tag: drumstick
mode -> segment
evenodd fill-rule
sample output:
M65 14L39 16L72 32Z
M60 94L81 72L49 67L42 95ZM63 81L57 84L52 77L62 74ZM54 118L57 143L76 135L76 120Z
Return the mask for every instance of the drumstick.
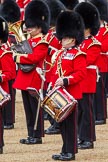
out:
M37 125L39 113L41 102L41 101L40 97L39 97L37 110L35 123L34 128L34 130L37 130Z
M36 120L35 119L34 130L37 130L37 122L38 122L38 117L39 117L39 110L40 110L40 106L41 106L41 95L43 95L43 87L44 87L44 82L45 80L41 78L42 79L42 83L41 83L40 96L39 96L39 100L38 100L38 107L37 107ZM45 79L45 70L43 71L43 75ZM45 67L45 64L44 67ZM45 68L44 69L45 69Z

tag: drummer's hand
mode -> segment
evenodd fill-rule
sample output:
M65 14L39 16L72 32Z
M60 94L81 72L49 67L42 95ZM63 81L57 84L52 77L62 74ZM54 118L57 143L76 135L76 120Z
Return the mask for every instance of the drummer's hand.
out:
M12 51L13 55L13 57L18 55L22 55L21 54L14 51Z
M64 85L63 78L58 78L55 83L55 87L59 86L63 86Z
M15 53L13 53L13 58L14 62L19 63L20 63L20 57L22 56L27 57L29 55L25 54Z
M16 59L18 55L18 53L13 52L13 59L16 63Z

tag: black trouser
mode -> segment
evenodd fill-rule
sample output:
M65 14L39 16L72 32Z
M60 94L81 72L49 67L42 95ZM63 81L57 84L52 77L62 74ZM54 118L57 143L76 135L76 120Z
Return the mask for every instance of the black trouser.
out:
M77 107L64 121L60 123L60 127L62 139L63 141L62 152L65 153L70 153L74 154L77 153Z
M4 146L3 133L3 124L2 113L2 109L0 109L0 147Z
M80 140L85 141L91 141L91 142L96 140L95 131L95 122L93 108L93 94L91 94L85 93L87 94L83 94L83 98L78 101L78 135Z
M95 114L95 120L106 120L107 116L107 104L106 91L105 87L106 81L106 73L100 73L100 78L98 84L97 82L96 93L94 95L94 99L93 106Z
M36 118L36 114L38 105L38 103L37 99L33 97L26 91L22 90L22 96L24 107L26 118L27 128L28 132L28 136L36 137L39 138L44 136L44 127L43 112L41 107L40 109L38 119L37 125L37 129L35 131L34 128Z
M16 90L12 88L12 87L14 80L11 80L7 83L9 83L9 93L11 97L11 100L4 106L3 111L3 117L4 125L11 124L15 123L15 98Z
M47 117L51 125L54 126L55 130L56 128L59 129L59 123L57 122L48 114L48 117Z
M107 96L108 98L108 72L106 72L106 80L105 87Z

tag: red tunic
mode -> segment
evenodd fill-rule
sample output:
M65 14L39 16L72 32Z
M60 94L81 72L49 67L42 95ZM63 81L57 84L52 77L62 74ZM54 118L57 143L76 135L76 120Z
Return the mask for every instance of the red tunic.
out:
M16 0L16 2L20 8L23 8L24 7L24 3L23 2L24 0Z
M48 54L46 60L49 64L46 64L46 70L49 72L46 72L46 80L48 84L50 82L51 72L52 71L51 68L51 58L54 53L58 50L61 49L62 46L60 42L55 35L54 30L50 29L49 32L49 41Z
M16 77L16 64L13 59L13 53L11 53L12 60L10 66L12 74L11 79L15 79ZM11 44L12 46L11 39L10 35L11 35L10 33L8 39L7 43L3 44L2 47L4 50L7 50L7 52L11 51ZM13 34L12 33L12 35L13 35Z
M24 18L24 14L25 8L27 5L31 0L16 0L17 3L20 8L21 14L21 20L25 19Z
M0 50L0 72L2 76L2 83L0 83L0 84L5 91L9 93L8 81L12 79L13 79L13 73L11 65L13 65L13 62L12 53L9 53L3 54L4 51L1 49Z
M53 87L55 82L59 76L59 71L57 70L58 68L58 61L61 55L62 57L62 63L61 65L63 74L64 74L63 76L68 78L68 81L69 85L65 87L68 92L75 98L78 99L82 98L82 91L81 82L84 78L85 80L86 72L86 57L85 53L81 52L81 51L79 52L77 48L72 48L74 49L69 49L66 51L64 50L59 53L57 57L56 62L53 68L53 74L51 79Z
M100 66L100 72L107 72L108 70L108 25L105 21L104 24L102 24L98 33L96 36L96 40L97 38L101 43L101 51L100 55L98 59L98 63L97 61L99 68Z
M24 8L26 8L26 7L30 1L33 1L31 0L23 0Z
M40 36L33 38L29 40L29 42L32 48L33 52L32 54L26 54L26 56L19 56L19 63L24 64L36 64L36 67L38 67L42 68L44 60L45 59L48 52L48 42L41 37L43 36ZM32 87L37 89L38 90L40 89L41 85L41 80L42 82L40 75L37 73L36 68L31 71L26 73L19 69L18 72L16 79L13 85L13 88L16 88L22 90L26 90L27 87Z
M96 91L96 86L97 76L98 78L97 73L98 68L97 66L97 62L99 55L100 57L101 46L100 42L98 42L93 36L92 38L88 38L84 40L80 47L81 50L87 54L86 60L87 64L87 75L86 79L82 82L83 92L86 93L95 93Z

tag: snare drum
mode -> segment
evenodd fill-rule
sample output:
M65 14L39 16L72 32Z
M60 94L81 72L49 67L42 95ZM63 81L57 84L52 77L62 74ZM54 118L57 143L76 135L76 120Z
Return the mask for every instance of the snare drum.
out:
M5 91L3 90L1 86L0 87L0 108L4 108L2 107L9 102L11 98L10 95L11 94L9 94Z
M75 108L77 103L77 100L73 99L75 98L69 94L64 87L62 87L58 86L58 87L53 88L46 96L42 102L41 105L45 110L46 111L53 117L51 118L54 118L57 122L61 122L69 116Z

